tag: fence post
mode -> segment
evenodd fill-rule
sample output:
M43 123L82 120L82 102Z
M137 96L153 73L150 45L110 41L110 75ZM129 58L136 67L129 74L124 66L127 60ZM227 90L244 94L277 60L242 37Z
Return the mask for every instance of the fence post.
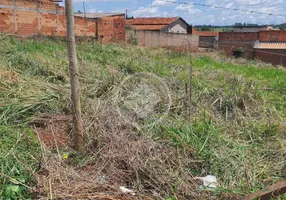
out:
M192 65L192 58L190 50L189 51L190 62L189 71L189 86L188 84L189 89L188 100L189 107L188 110L189 108L188 112L189 116L189 121L190 119L191 113L191 109L192 93L192 70L193 72Z
M13 0L14 13L13 11L14 16L13 21L14 19L14 32L16 35L18 31L17 20L17 8L16 1L18 0Z
M191 109L192 93L192 73L193 69L192 64L192 59L191 50L190 41L186 39L182 39L186 41L188 45L188 49L190 61L189 70L189 77L188 90L187 88L188 92L187 96L188 102L188 117L190 121L191 113Z
M95 19L95 27L96 31L95 29L95 35L96 41L99 41L99 37L98 32L99 34L98 25L98 19Z
M39 0L37 0L36 4L36 8L37 12L38 22L37 27L38 25L37 30L37 35L41 34L40 33L40 28L41 30L40 23L41 18L40 20L40 14L39 7L40 9Z
M60 5L56 4L56 35L59 36L59 6Z
M160 40L160 39L162 35L161 32L162 34L161 30L159 33L158 46L161 47Z
M146 38L145 34L145 30L143 30L143 36L144 34L143 40L144 38L143 42L144 40L143 45L144 46L146 46L146 40L145 36ZM139 43L141 42L139 41L138 41ZM139 38L139 40L140 40L140 39Z
M71 90L72 110L73 114L73 122L75 130L75 146L78 151L82 151L84 143L83 136L83 126L81 114L80 93L80 89L79 78L77 62L76 51L75 36L74 23L74 19L73 0L66 0L65 3L66 15L67 37L68 48L69 60L70 78Z

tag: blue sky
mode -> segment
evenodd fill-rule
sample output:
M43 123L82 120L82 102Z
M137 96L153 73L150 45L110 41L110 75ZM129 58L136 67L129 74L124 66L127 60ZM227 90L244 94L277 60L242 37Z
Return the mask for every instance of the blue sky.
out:
M179 16L186 20L189 23L195 25L201 24L214 25L231 25L237 22L246 23L269 24L275 24L286 23L286 16L274 16L255 14L238 11L225 10L206 7L201 6L197 6L191 3L201 3L226 7L229 8L236 8L248 10L252 10L276 14L286 14L286 0L196 0L192 1L188 0L171 0L178 2L189 2L189 5L184 5L169 3L159 0L85 0L86 12L103 12L107 13L116 12L120 12L125 13L125 10L128 9L128 15L136 17L166 17ZM75 11L83 10L82 0L74 0L74 5Z

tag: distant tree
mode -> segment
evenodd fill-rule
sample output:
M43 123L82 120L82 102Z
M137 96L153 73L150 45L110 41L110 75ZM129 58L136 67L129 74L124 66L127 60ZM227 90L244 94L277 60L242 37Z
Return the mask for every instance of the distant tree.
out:
M235 23L235 26L242 26L242 23Z
M211 29L207 27L203 27L202 26L201 31L211 31Z
M248 23L247 22L247 26L258 26L258 24Z

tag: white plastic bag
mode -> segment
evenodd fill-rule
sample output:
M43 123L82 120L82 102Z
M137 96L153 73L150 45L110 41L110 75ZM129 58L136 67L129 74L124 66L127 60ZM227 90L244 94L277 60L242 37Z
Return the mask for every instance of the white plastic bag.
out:
M135 194L135 192L134 191L127 188L123 186L120 186L120 190L124 193L130 194L134 196Z
M213 190L218 186L217 179L214 175L208 175L204 177L196 177L193 179L200 180L203 182L203 185L206 189Z

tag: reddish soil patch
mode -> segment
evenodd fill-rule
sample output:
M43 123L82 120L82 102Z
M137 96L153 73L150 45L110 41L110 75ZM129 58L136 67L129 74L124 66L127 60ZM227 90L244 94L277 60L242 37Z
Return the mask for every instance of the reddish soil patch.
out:
M45 144L46 148L51 149L55 149L56 147L61 148L66 148L68 147L69 135L70 130L69 125L71 121L71 117L69 116L62 115L42 114L36 118L31 122L35 127L35 133L40 137L41 141Z

